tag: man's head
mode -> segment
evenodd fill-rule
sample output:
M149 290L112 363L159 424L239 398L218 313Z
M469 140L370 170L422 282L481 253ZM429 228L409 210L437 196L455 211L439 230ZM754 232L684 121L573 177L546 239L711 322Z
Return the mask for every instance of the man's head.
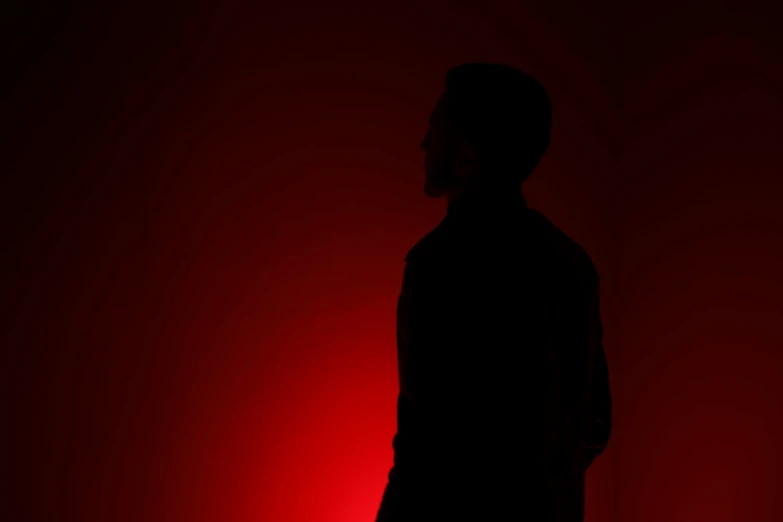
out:
M546 91L535 79L516 69L502 64L484 63L469 63L451 68L446 74L445 88L430 117L430 127L421 144L426 153L425 162L426 177L425 192L431 197L450 196L467 191L479 186L517 187L531 174L549 144L551 121L551 105Z

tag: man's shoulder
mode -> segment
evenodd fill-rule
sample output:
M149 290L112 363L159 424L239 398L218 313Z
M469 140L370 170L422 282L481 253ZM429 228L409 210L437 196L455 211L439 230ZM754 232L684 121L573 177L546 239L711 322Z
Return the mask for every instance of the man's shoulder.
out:
M585 276L597 279L598 273L590 256L584 248L576 241L558 227L542 213L534 209L529 209L528 213L534 234L538 240L540 248L545 248L548 254L564 262Z
M582 246L558 227L538 210L527 208L522 221L525 225L521 229L516 227L504 228L497 239L504 242L517 241L523 246L522 250L532 250L538 253L541 259L563 268L567 267L584 277L599 278L591 257ZM406 264L422 265L452 251L453 244L461 244L459 239L465 233L461 229L453 230L447 218L425 235L410 248L405 257ZM492 237L486 241L493 241Z
M447 234L445 220L426 234L410 248L405 257L405 262L408 263L430 259L442 248L445 242Z

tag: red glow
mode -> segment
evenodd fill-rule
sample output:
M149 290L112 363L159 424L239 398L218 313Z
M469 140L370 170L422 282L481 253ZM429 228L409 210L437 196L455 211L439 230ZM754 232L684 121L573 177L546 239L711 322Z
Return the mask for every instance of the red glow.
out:
M503 8L417 6L386 11L365 3L340 12L330 3L305 9L192 4L191 9L110 7L103 14L50 12L51 19L19 18L19 53L5 65L13 81L3 96L3 118L11 129L0 182L6 254L3 259L3 419L4 469L10 470L9 520L74 522L175 521L202 522L372 522L392 460L397 385L394 314L406 251L442 218L446 204L425 198L420 142L447 67L475 59L504 61L533 73L549 88L555 108L552 147L526 188L526 198L587 249L601 274L605 342L615 403L614 438L588 474L586 522L780 521L783 365L779 324L781 284L780 160L773 131L781 120L779 57L770 50L764 28L736 36L705 29L703 18L660 6L656 16L600 13L587 5L523 7L518 2ZM622 67L615 56L617 27L625 27Z

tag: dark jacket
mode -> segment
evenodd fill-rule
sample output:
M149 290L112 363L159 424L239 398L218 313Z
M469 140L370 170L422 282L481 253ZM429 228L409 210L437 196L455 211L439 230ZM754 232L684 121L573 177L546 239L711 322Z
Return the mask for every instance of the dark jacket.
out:
M611 405L599 307L599 277L589 257L582 248L536 211L528 207L521 193L465 196L452 202L443 221L408 252L397 312L397 338L399 367L398 428L393 440L394 462L377 516L377 522L461 520L582 521L584 509L584 472L608 442L611 424Z

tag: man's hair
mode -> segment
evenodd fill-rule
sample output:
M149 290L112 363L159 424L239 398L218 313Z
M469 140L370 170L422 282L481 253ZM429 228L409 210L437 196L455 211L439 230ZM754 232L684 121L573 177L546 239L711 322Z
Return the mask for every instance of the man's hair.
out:
M495 181L523 182L532 172L548 147L551 128L551 104L547 92L537 80L517 69L503 64L493 63L468 63L450 68L446 75L445 86L447 99L446 108L447 116L457 128L478 150L483 170L482 175L496 177Z

